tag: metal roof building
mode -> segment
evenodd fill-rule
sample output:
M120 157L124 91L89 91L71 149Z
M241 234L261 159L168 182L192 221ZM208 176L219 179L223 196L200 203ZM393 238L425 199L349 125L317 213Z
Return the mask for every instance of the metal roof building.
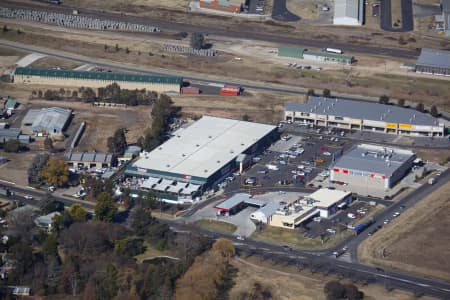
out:
M303 48L291 47L278 47L278 56L280 57L299 58L297 59L315 60L325 62L351 64L354 60L353 56L348 56L340 54L335 54L326 52L312 51Z
M114 163L114 155L110 153L86 152L74 152L70 151L65 154L65 159L70 167L79 167L100 168L111 167Z
M10 140L18 140L20 135L21 135L21 130L18 128L7 128L9 129L3 128L5 129L0 129L0 143L4 143Z
M182 77L168 76L155 76L139 74L131 74L104 72L93 72L70 70L62 70L39 68L22 68L20 67L15 69L14 78L14 83L33 84L44 84L82 87L90 87L94 88L103 87L114 82L120 85L121 88L128 89L142 89L153 90L159 92L179 92L183 80Z
M438 50L423 48L419 57L416 63L416 72L421 73L437 75L441 75L450 76L450 51ZM450 11L449 13L449 19L450 17Z
M279 209L283 207L284 206L279 204L279 203L272 202L270 203L269 203L250 215L250 219L255 220L253 221L261 222L266 224L269 223L270 217Z
M390 188L406 174L412 166L413 162L416 157L412 151L396 148L392 148L376 145L362 144L354 147L342 156L336 161L330 174L330 180L356 185L381 189Z
M333 23L335 25L362 25L364 18L364 2L361 0L335 0L334 14Z
M238 193L224 201L219 204L215 205L214 208L228 215L234 214L238 212L242 209L248 206L251 206L260 208L265 206L266 204L265 202L254 198L249 194L242 193Z
M251 157L269 145L277 136L276 126L208 116L203 117L186 128L181 128L174 133L173 137L149 153L141 153L141 158L126 169L127 176L145 177L158 177L176 181L189 182L202 185L206 188L218 183L237 169L236 159L240 154L245 153Z
M54 134L60 134L64 131L68 124L71 118L72 110L55 107L45 108L39 110L35 109L29 110L22 122L22 126L27 127L31 127L31 132L35 133Z
M423 136L444 136L444 125L437 119L428 114L422 113L412 109L390 105L386 105L377 103L344 99L309 96L307 103L285 103L285 118L292 121L301 122L327 127L332 127L344 129L359 130L402 135Z

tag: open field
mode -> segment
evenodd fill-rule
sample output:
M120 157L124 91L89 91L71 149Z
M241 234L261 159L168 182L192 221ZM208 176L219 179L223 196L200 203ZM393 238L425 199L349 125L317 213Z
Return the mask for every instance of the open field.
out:
M332 280L337 280L332 276L324 276L317 273L313 274L308 270L302 270L301 272L293 266L279 265L274 265L267 261L262 261L256 257L250 257L245 259L237 258L233 259L232 264L239 270L234 285L229 294L231 300L244 299L253 299L244 297L241 295L248 295L254 288L255 284L261 285L262 289L271 293L272 299L288 300L324 300L326 299L323 293L323 288L326 282ZM413 295L403 291L396 290L388 292L380 285L372 285L358 286L359 289L365 293L364 300L379 300L383 299L396 300L410 300L417 299ZM424 300L429 300L434 298L426 297L420 297Z
M407 272L438 278L448 281L450 280L450 262L448 258L450 255L450 220L448 216L450 212L450 185L446 184L434 192L421 202L415 206L410 208L399 217L395 219L376 234L361 244L358 250L358 256L362 262L400 270ZM382 249L385 249L385 258L381 257Z
M167 37L162 40L154 39L150 40L141 35L109 33L99 33L62 30L50 26L46 26L47 31L39 30L22 24L25 34L18 35L12 31L4 36L10 40L47 47L50 43L56 49L102 59L127 63L133 65L179 70L181 74L205 74L205 77L213 78L213 74L221 74L224 80L241 80L245 87L245 80L309 87L315 88L319 90L327 88L334 92L379 97L382 93L397 99L402 98L412 102L422 101L428 106L434 104L441 110L450 111L450 103L445 99L450 92L450 85L447 78L440 79L428 77L407 77L408 73L388 74L383 72L400 72L397 64L397 69L391 69L390 65L383 60L377 66L369 66L370 57L361 59L353 69L340 68L320 71L308 70L300 70L289 68L280 59L273 63L277 56L264 54L264 51L248 53L250 41L213 40L214 45L219 49L233 49L231 53L225 53L216 58L194 58L172 53L163 53L159 43L168 42ZM237 54L243 59L239 61L232 59ZM119 45L120 50L116 52L114 48L115 43ZM130 52L126 54L124 44L128 47ZM240 53L237 48L236 44L241 45Z
M87 7L100 9L104 10L121 11L133 13L137 13L141 10L153 10L159 8L164 8L183 11L186 10L189 0L167 0L163 1L157 0L129 0L125 1L121 0L96 1L88 0L65 0L64 4L75 7Z
M135 143L140 136L144 134L145 129L150 126L150 117L151 107L147 106L120 108L109 108L95 107L88 103L64 101L33 100L29 102L29 108L37 108L55 106L74 109L74 117L69 128L69 132L75 132L83 121L86 122L86 129L81 139L77 149L81 151L107 151L107 138L113 135L118 128L127 128L126 138L128 143Z
M42 68L54 68L69 69L73 69L81 65L79 63L72 61L61 59L54 57L44 57L39 59L31 64L31 67Z
M346 230L333 235L326 238L324 244L322 244L320 238L310 239L312 238L305 238L303 235L303 231L299 230L286 229L277 227L270 226L266 226L262 231L255 231L251 236L253 239L270 242L270 243L283 244L298 248L307 249L324 249L332 247L342 241L348 237L352 234L350 231Z
M318 15L318 5L317 3L313 1L297 0L287 0L286 3L287 9L294 14L302 18L307 20L316 19Z
M435 162L439 164L444 165L450 161L450 150L440 149L442 150L425 149L427 150L416 150L417 157L421 158L425 161L430 161Z
M208 219L203 219L194 222L193 225L208 229L214 231L231 234L236 231L237 227L233 224L221 221L217 221Z
M28 186L28 182L27 171L34 157L37 153L26 152L20 153L7 153L1 150L0 151L0 156L6 157L10 161L5 164L0 165L0 179L6 181L13 182L19 185Z

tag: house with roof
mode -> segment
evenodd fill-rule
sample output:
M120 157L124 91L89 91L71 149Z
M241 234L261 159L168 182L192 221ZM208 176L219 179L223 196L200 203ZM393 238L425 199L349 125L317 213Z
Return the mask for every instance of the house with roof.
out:
M179 93L183 81L182 77L168 76L163 76L136 74L131 74L104 72L95 72L71 70L62 70L38 68L21 68L17 67L15 71L14 76L14 83L19 84L38 84L58 86L79 87L86 87L97 88L104 87L113 83L117 83L121 88L130 90L141 89L145 89L148 91L154 91L159 93L170 92Z

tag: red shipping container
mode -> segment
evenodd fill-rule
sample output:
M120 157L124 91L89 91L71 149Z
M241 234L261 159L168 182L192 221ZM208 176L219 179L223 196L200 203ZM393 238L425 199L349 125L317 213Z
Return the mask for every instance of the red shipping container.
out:
M238 92L237 90L233 90L223 88L220 90L220 94L222 95L233 96L238 96Z

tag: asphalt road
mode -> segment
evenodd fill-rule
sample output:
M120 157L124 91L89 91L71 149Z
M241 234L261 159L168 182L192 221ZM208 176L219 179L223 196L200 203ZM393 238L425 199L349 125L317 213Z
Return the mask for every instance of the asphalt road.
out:
M381 0L381 7L380 26L383 30L393 32L406 32L413 31L414 27L413 22L414 18L413 17L413 7L412 0L402 0L401 6L402 10L402 20L401 27L393 27L392 21L391 0Z
M300 20L300 18L296 15L292 13L287 9L286 4L286 0L274 0L272 14L272 18L278 21L289 22L295 22Z
M302 47L311 47L320 49L330 47L342 49L346 52L371 54L372 55L381 55L400 58L417 58L419 51L403 49L368 46L367 44L349 43L342 41L321 40L302 38L300 34L287 34L283 35L279 34L264 32L255 25L254 29L234 28L220 25L216 26L208 25L194 25L182 22L177 19L172 20L168 19L159 19L152 17L140 17L108 12L91 10L84 8L79 12L83 15L96 17L104 19L110 19L143 24L147 24L160 27L163 30L179 32L200 32L213 35L235 38L239 38L253 40L258 40ZM3 0L1 6L5 7L43 10L44 8L40 5L27 4L25 5L9 0ZM73 9L79 7L71 7L64 5L50 5L44 9L50 11L56 11L64 13L71 14ZM152 36L152 34L147 35Z

